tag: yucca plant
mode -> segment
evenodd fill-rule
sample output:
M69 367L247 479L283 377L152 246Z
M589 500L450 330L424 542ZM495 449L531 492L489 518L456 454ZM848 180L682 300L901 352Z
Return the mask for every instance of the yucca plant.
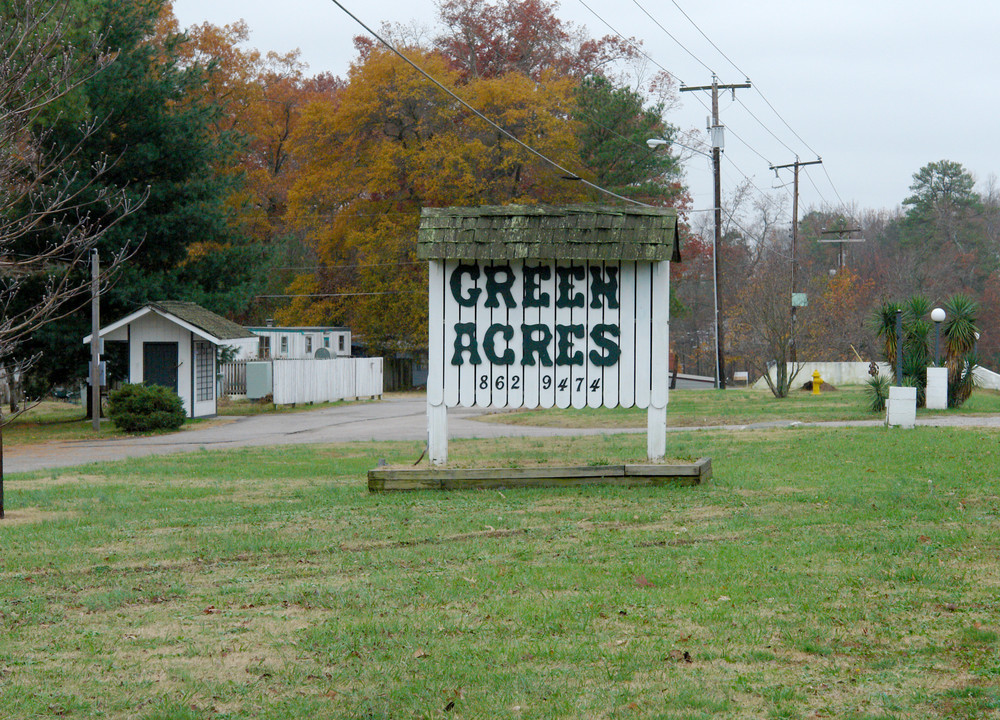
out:
M896 319L898 310L902 309L901 304L894 302L884 301L876 311L873 322L878 339L883 342L883 360L895 369L897 353Z
M947 315L943 330L945 346L945 363L948 369L949 407L958 407L970 396L974 386L974 369L978 362L977 350L978 330L976 319L978 304L968 296L959 294L953 297L943 304Z
M895 370L898 354L902 350L902 379L904 385L916 387L918 406L924 406L926 398L926 370L933 362L934 324L928 320L933 304L922 296L914 296L904 303L884 301L872 317L876 333L882 344L884 360ZM978 329L975 322L978 305L965 295L957 295L942 304L948 316L943 328L945 362L949 372L949 406L958 407L969 397L973 388L973 370L976 364L975 352ZM902 348L897 347L896 326L897 311L902 311Z
M885 411L890 387L890 377L879 374L869 378L866 384L865 393L869 400L869 410L874 413Z

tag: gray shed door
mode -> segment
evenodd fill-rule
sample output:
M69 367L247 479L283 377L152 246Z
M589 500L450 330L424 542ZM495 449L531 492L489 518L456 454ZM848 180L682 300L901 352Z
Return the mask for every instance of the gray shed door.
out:
M143 382L147 385L160 385L178 392L178 342L144 342L143 347Z

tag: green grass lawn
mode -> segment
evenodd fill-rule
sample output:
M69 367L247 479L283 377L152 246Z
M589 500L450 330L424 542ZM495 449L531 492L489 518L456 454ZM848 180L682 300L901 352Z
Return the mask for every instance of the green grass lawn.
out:
M101 423L99 431L94 432L91 420L86 419L86 409L79 405L60 401L44 401L13 420L10 425L3 428L3 440L6 445L28 445L51 441L61 441L103 439L128 436L130 434L117 429L107 418ZM275 406L271 403L228 399L219 401L218 418L266 414L281 414L336 407L346 403L340 402ZM187 419L182 429L189 429L215 420L211 418Z
M868 412L868 401L863 386L847 386L815 395L810 392L794 391L786 398L777 399L767 390L731 388L724 391L710 390L674 390L669 393L668 424L675 427L688 427L755 424L776 421L798 421L805 422L846 421L884 418L884 413ZM564 409L552 408L498 413L489 420L510 424L570 427L594 427L627 428L646 427L646 411L638 408L606 408ZM1000 413L1000 392L978 389L962 407L943 411L918 410L918 417L953 414L974 415Z
M96 433L93 429L91 420L86 419L87 409L78 404L55 400L48 400L40 403L13 419L3 429L3 441L5 445L18 445L35 444L52 440L68 440L115 437L126 435L113 427L110 422L105 421ZM4 420L7 421L7 409L4 408Z
M1000 718L1000 432L981 429L795 428L752 432L705 431L670 434L670 453L678 458L713 457L714 481L694 488L586 488L371 495L364 474L380 460L411 464L422 451L419 443L378 443L198 453L15 476L6 479L8 517L0 526L0 717L215 718ZM645 457L644 435L450 442L450 455L458 462L565 458L575 465Z

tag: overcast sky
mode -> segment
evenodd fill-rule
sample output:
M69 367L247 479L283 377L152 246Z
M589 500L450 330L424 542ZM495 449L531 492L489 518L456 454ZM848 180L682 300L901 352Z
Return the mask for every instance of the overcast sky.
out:
M860 208L896 208L907 196L913 173L929 162L946 159L962 163L982 186L1000 172L1000 133L995 129L1000 111L1000 45L994 36L1000 25L1000 3L984 0L933 1L925 0L843 0L837 3L802 0L701 0L563 0L556 14L598 36L613 33L600 17L625 36L639 38L651 59L689 86L710 84L713 71L722 83L742 83L748 76L754 88L722 96L720 119L726 127L726 149L723 161L723 189L727 194L748 176L762 192L791 182L792 172L784 169L778 181L768 166L822 158L824 164L801 169L800 208L854 204ZM330 0L175 0L174 11L183 27L207 21L219 25L245 19L251 30L251 44L262 50L288 51L297 48L313 73L325 71L344 76L354 55L352 37L365 31ZM383 21L434 25L436 0L341 0L344 6L376 31ZM681 92L680 105L667 119L681 129L703 133L710 106L709 93ZM686 179L694 196L695 209L711 207L712 183L707 161L696 155L686 162Z

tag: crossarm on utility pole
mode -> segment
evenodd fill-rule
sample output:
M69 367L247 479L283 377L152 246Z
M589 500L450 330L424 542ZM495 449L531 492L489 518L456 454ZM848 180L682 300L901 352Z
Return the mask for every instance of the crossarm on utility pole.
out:
M821 164L822 160L818 158L813 161L800 162L797 158L795 162L778 166L771 165L770 169L776 172L780 169L794 168L792 233L791 256L791 289L793 298L797 291L797 256L796 252L798 233L798 208L799 186L799 168L803 166ZM796 304L792 301L790 322L791 328L790 359L793 363L797 362L796 329Z

